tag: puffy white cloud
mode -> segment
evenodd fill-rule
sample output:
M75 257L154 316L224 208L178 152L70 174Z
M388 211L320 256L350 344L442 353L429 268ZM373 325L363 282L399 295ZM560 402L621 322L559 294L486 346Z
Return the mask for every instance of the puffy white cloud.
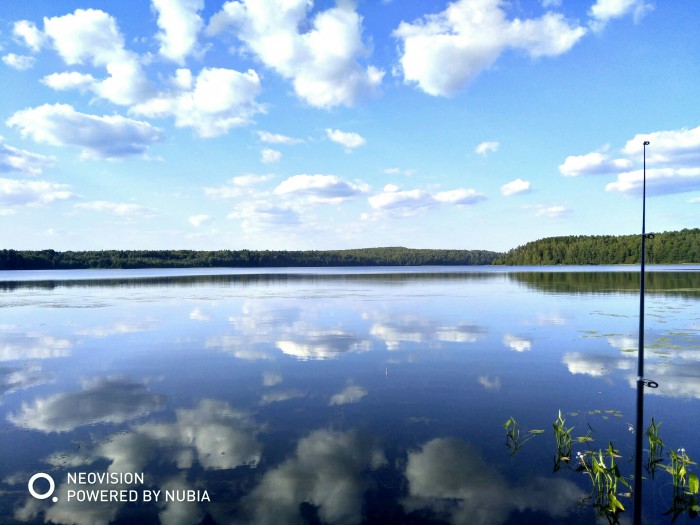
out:
M77 89L82 90L94 88L96 84L96 80L91 74L85 74L73 71L74 72L69 72L55 73L47 75L41 79L42 83L55 90L64 90Z
M122 423L128 420L148 414L162 406L164 397L149 393L145 385L122 378L107 377L84 382L80 392L60 393L49 397L35 400L33 404L23 403L19 413L9 415L8 420L19 427L48 432L66 432L81 426L102 423Z
M288 196L297 196L307 198L310 202L336 204L348 200L362 193L369 191L369 187L361 183L355 184L344 180L334 175L325 175L319 174L313 175L301 174L290 177L282 182L275 188L274 193L279 195Z
M198 13L204 6L204 0L152 0L152 4L158 15L157 22L160 29L156 36L161 45L159 51L163 57L183 65L186 57L196 48L198 34L203 27L204 23Z
M291 330L275 343L276 347L285 354L304 360L336 359L346 353L363 352L370 350L370 342L360 338L351 333L339 330L329 330L309 329L301 333Z
M279 161L282 156L281 152L270 148L266 148L261 151L261 159L260 159L262 163L274 163Z
M646 169L646 187L647 195L660 195L693 191L700 189L700 168L661 168L657 169ZM606 185L606 191L614 191L628 195L636 195L641 196L644 178L643 169L618 174L617 181Z
M641 195L644 174L642 169L632 169L635 165L639 166L644 159L644 141L651 142L646 148L646 164L653 167L646 172L648 195L659 195L692 191L700 189L700 170L697 166L700 161L700 126L691 129L667 130L638 134L626 142L621 152L623 158L613 159L607 153L595 152L584 155L568 157L558 170L566 176L601 173L617 173L617 180L606 185L606 191L617 192L627 195Z
M626 15L632 12L635 23L648 12L654 9L654 5L644 0L597 0L595 4L590 8L589 13L591 20L590 25L593 30L598 31L602 30L609 21Z
M588 154L576 156L569 156L565 159L564 163L559 166L559 170L562 175L569 177L584 175L605 174L610 173L631 167L633 163L627 159L622 158L618 159L611 159L607 154L599 152L593 152Z
M462 189L458 189L441 192L433 194L433 198L440 203L451 204L453 205L464 206L472 205L486 199L486 197L482 194L473 189Z
M500 148L500 143L496 141L487 141L480 143L475 149L475 153L485 156L489 153L496 152Z
M505 334L502 339L503 344L513 350L519 352L530 351L532 348L532 342L529 338L520 336L516 336L511 334Z
M305 142L301 139L299 139L280 134L276 134L264 131L258 131L257 133L261 141L266 143L291 145L300 143Z
M530 192L530 182L518 178L501 186L500 191L502 195L506 196L510 196L522 193Z
M55 158L16 148L12 146L5 144L0 136L0 173L13 171L29 175L40 175L44 169L54 166Z
M292 389L290 390L270 392L265 394L261 397L260 404L263 405L269 405L269 404L287 401L304 397L308 394L296 389Z
M145 153L151 144L161 139L162 131L147 122L130 119L117 115L98 116L77 112L72 106L64 104L45 104L35 108L30 108L16 112L6 123L11 127L17 127L23 137L29 137L37 142L55 145L70 145L82 148L83 155L92 158L112 159Z
M74 343L67 339L61 339L51 336L32 333L27 334L2 334L0 337L0 361L20 361L44 359L50 359L60 357L66 357L70 355Z
M114 336L141 332L149 330L150 326L144 323L130 323L121 321L108 326L99 326L90 328L86 328L76 331L76 335L102 338Z
M193 226L198 227L206 225L212 222L212 217L206 214L201 214L195 215L189 217L189 221Z
M548 12L539 18L523 20L518 19L508 20L499 0L458 0L450 3L441 13L427 15L412 23L402 22L393 34L402 42L401 69L406 82L415 83L426 93L437 96L450 96L455 94L483 71L493 65L503 51L510 48L523 50L533 57L558 55L567 52L586 32L586 28L569 25L561 14Z
M326 130L326 134L329 139L345 147L347 151L350 151L366 144L366 140L359 134L352 132L344 132L344 131L327 128Z
M114 18L101 10L89 9L77 9L72 14L44 19L44 35L68 65L87 64L97 67L105 67L109 77L94 83L92 87L96 94L116 104L129 105L144 100L151 92L144 72L137 56L124 48L124 39Z
M31 56L22 55L18 55L14 53L10 53L2 56L2 61L8 66L21 71L27 70L32 68L35 62L35 58Z
M37 206L50 204L57 201L69 200L75 198L75 194L69 191L70 186L63 184L53 183L45 181L21 181L10 179L0 178L0 205L13 207L16 206Z
M290 0L283 3L253 0L227 1L221 11L212 17L207 28L208 33L215 35L229 30L237 37L267 66L292 81L296 94L311 106L325 108L341 105L353 105L361 98L376 91L381 82L384 72L372 66L362 67L357 60L367 55L368 51L361 38L362 20L351 2L340 2L337 6L317 13L312 20L307 20L307 14L313 3L307 0Z
M44 42L44 35L36 26L34 22L23 20L13 23L13 36L34 51L39 51Z
M149 117L161 117L174 116L176 127L192 127L199 136L207 138L223 135L232 128L249 124L253 115L264 109L254 101L260 91L260 80L256 72L252 70L242 73L235 70L222 68L203 68L195 80L188 69L179 69L172 81L174 91L160 93L156 96L131 108L132 113Z
M622 359L620 357L604 354L598 354L575 352L565 353L561 360L567 367L568 371L572 374L582 374L594 377L602 377L608 375L613 371L619 369L630 369L634 361Z
M118 203L106 201L94 201L90 202L80 203L75 205L76 208L101 212L123 217L140 216L152 216L156 210L139 205L127 203Z
M399 216L410 216L426 209L440 205L448 205L467 206L475 204L486 199L484 195L473 189L458 189L432 193L420 189L408 190L401 190L397 185L389 184L384 187L382 192L371 196L368 200L371 207L382 215L387 213ZM380 218L378 214L373 218Z
M367 390L357 385L350 385L341 391L331 396L329 403L330 406L356 403L368 394Z
M400 502L408 513L428 507L436 518L453 524L496 525L507 522L511 512L528 510L545 513L563 523L585 494L574 483L561 479L534 478L508 485L506 478L484 460L471 444L454 438L435 438L418 449L409 452L406 467L406 476L408 483L408 496ZM508 494L507 498L503 499L503 494Z
M676 167L692 165L700 163L700 126L691 129L685 128L678 130L666 130L640 134L628 141L622 151L630 158L642 160L643 156L643 142L648 140L651 144L646 147L647 155L647 165L660 165Z
M370 468L376 468L386 463L383 453L371 443L362 439L354 432L338 432L326 430L317 430L299 441L294 455L275 468L267 471L256 488L244 498L243 504L246 514L244 521L251 524L292 523L300 522L300 505L306 501L316 507L320 521L324 523L349 524L362 522L364 492L370 487L369 479L363 475Z

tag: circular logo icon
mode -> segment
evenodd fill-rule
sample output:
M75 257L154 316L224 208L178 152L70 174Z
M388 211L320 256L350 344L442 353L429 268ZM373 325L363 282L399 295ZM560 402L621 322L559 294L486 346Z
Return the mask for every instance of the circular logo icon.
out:
M36 473L29 479L28 486L29 493L35 498L41 500L49 498L53 493L55 489L55 483L52 477L45 473ZM39 479L44 479L48 482L49 486L48 491L42 494L38 492L34 489L34 483ZM58 501L58 497L53 497L52 499L53 503Z

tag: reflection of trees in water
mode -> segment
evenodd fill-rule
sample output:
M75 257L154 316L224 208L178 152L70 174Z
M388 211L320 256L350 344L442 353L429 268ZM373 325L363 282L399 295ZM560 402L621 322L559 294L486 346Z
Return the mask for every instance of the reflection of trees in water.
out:
M503 273L499 271L485 272L463 272L450 270L442 272L402 271L394 273L384 270L377 273L341 273L302 273L295 273L291 268L288 272L235 274L229 275L206 275L137 277L72 279L61 280L55 279L16 281L0 281L0 290L8 291L34 289L51 290L58 288L102 288L181 287L193 287L205 285L230 286L234 287L241 286L278 285L299 283L304 284L325 284L362 283L374 285L409 285L414 283L439 282L503 280Z
M555 293L584 294L639 293L640 284L639 272L629 271L599 272L572 272L564 271L546 272L534 271L532 272L514 272L506 273L509 279L534 290ZM647 293L652 293L692 298L700 297L700 271L672 271L646 272L645 283L645 289Z

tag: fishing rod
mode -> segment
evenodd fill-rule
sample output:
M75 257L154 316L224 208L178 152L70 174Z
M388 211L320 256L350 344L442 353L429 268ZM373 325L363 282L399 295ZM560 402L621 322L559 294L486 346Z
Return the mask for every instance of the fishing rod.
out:
M644 379L644 306L645 284L645 242L647 238L652 239L654 235L645 233L646 167L646 148L651 142L643 141L643 196L641 251L640 286L639 342L638 347L638 362L636 384L637 382L635 445L635 464L633 497L634 495L633 525L641 525L642 511L642 452L644 416L644 387L657 388L658 384L653 381Z

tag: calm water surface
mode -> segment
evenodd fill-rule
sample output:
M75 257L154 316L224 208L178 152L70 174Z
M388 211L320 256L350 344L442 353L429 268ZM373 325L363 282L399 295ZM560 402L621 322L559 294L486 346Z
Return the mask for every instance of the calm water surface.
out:
M560 410L574 437L590 432L593 442L574 445L573 453L615 445L622 476L633 474L635 406L639 276L635 268L389 268L252 270L0 272L0 523L106 524L111 523L410 524L608 523L597 514L588 478L577 470L576 458L557 463L552 423ZM693 460L700 456L700 267L653 267L646 280L646 375L660 385L646 391L646 420L656 419L666 450L684 448ZM675 495L670 474L658 470L644 482L644 510L646 523L671 523ZM543 429L514 453L507 445L503 423L514 416L523 432ZM42 500L29 495L27 483L34 473L48 473L56 484L52 494L44 477L32 485ZM631 498L619 496L628 511L619 516L620 523L631 523ZM77 473L113 476L79 484ZM91 494L114 497L114 501L85 501ZM676 523L693 522L688 512L680 512Z

